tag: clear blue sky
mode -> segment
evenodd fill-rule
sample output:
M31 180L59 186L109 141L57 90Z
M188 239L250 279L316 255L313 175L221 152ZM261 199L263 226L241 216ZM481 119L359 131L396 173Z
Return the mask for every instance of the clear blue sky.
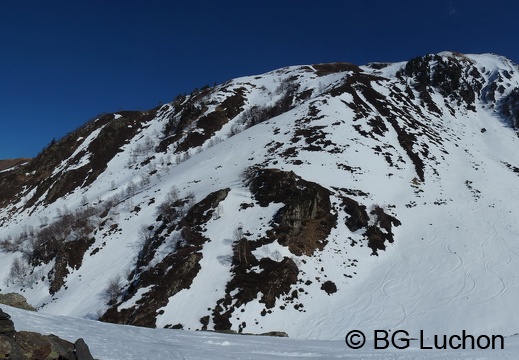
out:
M361 65L373 61L404 61L419 55L447 50L469 53L493 52L506 56L519 63L518 31L519 3L513 0L361 1L310 1L302 0L226 1L92 0L86 1L18 0L0 2L0 158L33 157L54 138L58 139L100 113L113 112L123 109L148 109L172 100L178 93L190 93L194 88L223 82L235 77L258 74L284 66L324 62L345 61Z

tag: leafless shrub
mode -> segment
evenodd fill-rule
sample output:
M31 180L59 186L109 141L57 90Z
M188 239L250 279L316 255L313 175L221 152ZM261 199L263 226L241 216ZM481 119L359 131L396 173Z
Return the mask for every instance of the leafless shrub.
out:
M240 224L233 232L233 240L235 241L239 241L243 239L244 235L243 230L243 228Z
M32 268L28 263L21 258L17 257L13 261L9 272L4 280L6 286L12 285L29 286L33 285L37 279L37 275L33 272L31 272Z
M230 137L234 136L241 132L245 129L245 126L241 124L237 123L236 123L232 125L230 130L228 134L229 138Z
M218 257L217 255L217 260L218 260L220 264L225 265L231 265L233 260L233 256L231 255L219 255Z
M283 259L283 257L281 253L277 250L275 250L275 251L271 253L271 257L274 261L279 262Z
M105 289L102 293L102 298L110 305L114 304L117 299L121 294L123 285L122 280L120 275L116 275L108 281L107 285Z
M211 147L221 142L222 142L222 138L218 136L216 136L212 138L208 141L208 147Z
M162 215L164 220L167 222L171 222L182 215L183 215L183 211L179 208L180 203L179 202L179 189L175 186L173 186L167 194L165 200L158 206L157 211L157 215Z
M80 204L82 206L87 206L89 202L88 201L88 197L87 199L86 195L84 195L81 197Z
M181 161L182 162L186 161L190 159L191 155L189 150L186 151L182 154Z
M254 180L255 177L257 173L258 168L255 166L251 166L246 168L241 172L240 176L241 180L246 184L250 184L251 181Z
M178 250L183 247L186 243L186 241L183 237L179 231L172 236L170 238L167 245L171 252L174 252Z
M187 211L189 211L196 203L196 196L194 192L193 191L189 191L187 195Z
M140 143L136 144L132 151L132 155L139 156L144 156L148 155L151 151L153 151L155 147L155 143L153 139L149 136L146 136L143 142L138 142Z
M95 227L103 207L97 206L86 205L72 212L65 208L59 212L57 219L53 222L47 224L45 227L40 227L37 232L31 227L27 227L14 239L10 238L0 242L0 248L6 251L20 251L23 257L29 264L34 265L43 262L48 262L54 258L62 249L65 243L70 241L74 241L90 237Z
M154 234L153 227L143 225L140 229L139 232L139 238L145 243L146 243L153 238Z
M138 189L136 184L132 181L131 180L126 189L126 196L131 197L133 197L136 193Z
M14 252L18 250L18 245L13 239L11 235L10 235L5 238L1 240L0 241L0 251L7 252L9 253Z
M212 215L212 216L214 220L218 220L221 216L223 213L223 208L219 203L218 205L214 211Z
M49 223L49 218L46 216L44 216L39 218L40 223L40 227L44 227L48 225Z
M178 188L174 185L173 185L170 190L167 194L166 197L166 201L170 202L171 203L175 202L179 199L179 195L180 193Z
M149 185L150 183L150 175L148 174L142 174L139 183L139 187L142 188L143 188Z

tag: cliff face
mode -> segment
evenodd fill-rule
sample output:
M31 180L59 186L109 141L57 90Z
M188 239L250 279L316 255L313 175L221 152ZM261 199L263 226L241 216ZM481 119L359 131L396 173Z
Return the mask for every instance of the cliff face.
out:
M513 282L515 235L519 229L511 219L516 211L513 200L517 194L519 140L516 134L519 112L519 68L498 55L465 55L447 52L393 64L373 63L363 66L341 63L290 67L205 88L149 111L112 113L96 119L48 146L30 163L0 171L0 271L8 290L23 290L31 302L44 311L134 325L247 332L285 331L291 336L333 338L343 335L342 328L355 325L371 328L405 326L411 329L425 323L443 333L467 324L486 329L466 308L493 314L507 331L513 328L513 319L489 308L506 308L517 294ZM435 319L442 313L455 314L456 321L439 324Z

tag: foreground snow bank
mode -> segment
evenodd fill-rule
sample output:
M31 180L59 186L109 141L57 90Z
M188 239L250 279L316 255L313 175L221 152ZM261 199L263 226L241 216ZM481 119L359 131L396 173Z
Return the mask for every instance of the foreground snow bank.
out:
M343 341L328 341L308 340L239 335L231 335L207 332L195 332L176 330L143 328L102 323L90 320L43 314L3 306L4 311L10 314L18 331L22 330L39 332L45 334L54 334L70 341L82 337L89 344L93 357L104 360L119 359L123 360L140 359L253 359L314 358L325 359L344 358L367 359L484 359L515 359L519 354L519 336L505 337L505 350L428 350L420 349L418 344L412 344L409 348L402 350L392 348L385 350L375 350L373 341L368 340L364 347L358 350L349 349Z

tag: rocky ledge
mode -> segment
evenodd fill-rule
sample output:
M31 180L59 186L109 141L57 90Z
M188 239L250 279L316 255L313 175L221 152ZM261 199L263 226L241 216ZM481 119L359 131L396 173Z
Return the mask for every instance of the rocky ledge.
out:
M0 359L8 359L23 360L27 359L36 360L94 360L87 345L81 337L74 343L69 342L54 335L43 335L38 333L25 331L16 331L11 317L0 309Z

